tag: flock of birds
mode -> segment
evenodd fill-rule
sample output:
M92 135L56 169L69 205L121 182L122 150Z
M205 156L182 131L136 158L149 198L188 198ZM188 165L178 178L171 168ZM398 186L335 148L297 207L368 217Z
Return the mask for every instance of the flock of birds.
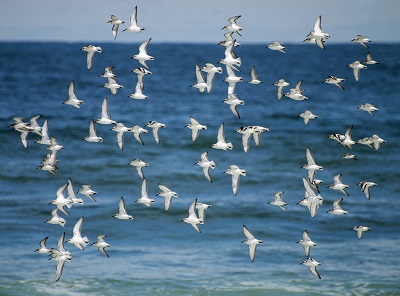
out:
M237 105L243 105L244 101L239 99L235 92L236 84L244 80L235 74L242 62L233 49L241 44L234 38L234 34L240 36L243 29L236 23L240 16L234 16L229 19L229 24L221 28L227 31L225 39L218 44L225 47L225 58L219 60L219 64L225 65L227 76L224 80L228 83L228 98L223 101L229 106L233 114L240 120ZM14 123L9 126L19 132L23 146L28 147L27 135L35 134L41 137L35 142L46 146L49 151L38 168L56 175L57 167L57 153L64 148L54 137L50 137L47 118L41 127L37 121L42 117L39 115L31 118L29 124L19 117L13 117ZM49 254L51 259L56 261L56 282L61 278L65 261L72 261L72 254L64 248L64 243L70 243L82 251L89 243L89 239L81 234L84 217L81 217L75 224L72 237L65 241L65 232L59 237L57 249L46 247L47 236L40 243L40 248L35 252ZM141 134L149 132L138 125L127 127L122 123L111 119L108 109L108 101L105 97L101 109L101 117L95 121L91 120L89 126L89 135L82 140L95 143L104 141L96 132L95 124L112 125L111 131L117 132L117 143L120 149L124 150L124 133L132 133L137 141L143 145ZM315 178L315 173L324 168L317 164L309 147L306 147L306 163L303 167L307 172L307 177L302 178L306 197L297 203L308 208L311 217L315 217L323 201L318 186L322 181ZM66 210L77 204L83 204L84 201L76 196L72 180L70 179L56 191L56 199L50 202L55 207L46 223L64 226L66 222L59 212L69 216ZM134 92L129 97L136 100L145 100L149 97L143 94L145 76L151 73L146 62L155 59L146 53L151 38L139 46L139 53L132 56L144 67L138 67L131 71L137 75L137 83ZM196 82L191 85L201 92L211 93L215 74L222 74L223 68L207 63L203 68L197 63L195 67ZM352 140L351 135L352 125L342 134L333 134L328 137L351 149L353 144L362 144L378 150L385 141L376 134L356 141ZM199 225L205 224L205 211L212 206L195 200L191 204L188 211L188 217L181 219L200 233ZM261 147L261 135L269 130L266 126L241 126L235 131L242 135L243 150L247 155L250 145L252 136L257 146ZM308 266L313 275L322 279L316 268L322 264L310 257L310 248L318 245L310 239L308 232L304 229L303 238L297 242L303 246L306 259L301 264ZM276 96L280 101L284 96L293 100L307 100L302 89L302 80L286 94L283 89L291 84L282 78L273 84L278 87ZM150 165L139 159L134 159L129 164L137 169L138 174L142 180L141 197L135 201L149 207L154 201L147 193L147 182L142 169ZM305 42L314 43L323 49L330 35L321 29L321 16L319 16L312 31L306 37ZM111 65L99 76L108 79L103 87L108 88L114 96L122 86L118 82ZM246 170L233 164L224 172L231 175L233 195L238 194L240 176L246 176ZM254 261L256 256L256 245L264 243L253 235L244 224L243 231L246 238L243 242L249 246L250 261ZM215 161L208 159L208 152L203 152L196 164L202 168L205 177L209 182L213 182L209 171L216 167ZM355 61L347 66L353 69L356 82L360 80L360 70L377 63L368 52L364 61ZM233 144L225 140L224 122L218 130L216 142L210 148L224 150L233 150ZM190 122L186 126L191 132L192 142L196 141L201 131L208 128L190 115ZM158 184L161 192L156 194L165 198L165 210L169 211L173 197L178 197L177 193L171 190L166 185ZM68 90L68 99L63 103L79 109L84 102L78 99L75 93L75 84L72 80ZM81 48L87 52L87 70L91 69L95 53L102 53L101 46L87 45ZM124 198L121 196L115 218L123 220L133 220L132 216L128 214ZM122 31L138 33L144 30L137 22L137 7L135 7L130 18L130 26ZM342 173L334 176L334 183L328 187L348 196L346 189L350 186L341 182ZM160 143L159 130L167 125L154 121L150 121L146 126L152 129L156 143ZM282 198L284 191L279 191L269 203L285 211L287 204ZM107 257L109 257L105 249L111 246L105 242L105 235L99 235L93 244ZM334 215L343 215L349 213L341 208L342 197L333 203L333 208L327 212ZM119 26L125 22L112 15L108 23L112 24L113 39L117 38ZM78 193L94 201L95 192L90 185L83 185ZM378 184L370 181L361 181L357 184L370 200L370 188ZM330 76L323 82L335 85L343 90L343 78ZM262 83L253 64L248 83L255 85ZM358 108L372 115L379 108L366 102ZM306 125L318 116L307 110L298 116L303 118ZM272 42L267 49L285 53L285 47L279 42ZM367 48L368 37L358 35L353 41ZM369 227L360 225L353 228L361 239L364 232L369 231ZM345 153L342 158L357 160L356 155ZM206 79L203 78L203 72L207 73Z

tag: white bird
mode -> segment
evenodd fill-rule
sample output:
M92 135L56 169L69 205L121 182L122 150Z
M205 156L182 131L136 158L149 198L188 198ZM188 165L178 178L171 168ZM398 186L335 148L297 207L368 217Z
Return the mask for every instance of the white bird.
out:
M315 42L321 49L325 49L324 40L330 39L330 35L327 33L323 32L321 25L322 18L319 16L316 21L314 27L313 31L310 32L307 36L310 40L314 39L313 42Z
M54 165L49 163L43 163L43 165L37 167L37 169L39 169L50 172L51 173L54 175L58 175L53 171L57 171L58 170L57 166Z
M73 230L73 237L67 240L67 242L72 244L76 247L81 250L84 250L84 246L85 247L89 244L89 240L86 236L82 237L81 234L81 230L82 224L84 220L84 217L81 217L77 222L74 227Z
M149 165L149 164L139 159L134 159L127 165L130 165L136 167L138 174L142 180L145 179L143 172L143 167L148 167Z
M89 135L82 140L84 140L88 142L95 142L93 143L103 142L103 141L102 137L97 136L95 127L95 123L93 119L92 119L89 126Z
M114 95L116 95L118 91L119 88L125 88L122 85L118 84L115 78L108 78L108 82L103 85L102 87L104 87L110 89L111 93Z
M283 211L287 211L286 210L284 207L285 205L289 205L285 202L284 203L281 196L284 194L284 191L279 191L274 194L274 200L273 200L267 203L270 204L277 206L283 210Z
M308 148L307 146L306 151L307 164L303 165L303 168L307 170L308 171L308 175L310 182L313 182L316 169L317 170L323 170L323 167L315 163L315 160L311 151L309 147Z
M225 40L218 43L218 45L224 46L226 47L230 45L234 40L233 36L232 36L234 32L228 32L224 34ZM240 43L236 41L234 44L234 46L238 46L242 45Z
M203 224L203 220L202 222L197 216L195 210L197 202L197 197L191 204L188 211L189 215L188 217L180 221L183 222L190 224L200 233L201 233L201 231L198 226L198 224Z
M93 201L96 202L95 198L91 195L93 195L97 194L97 192L91 189L92 185L82 185L82 188L77 192L79 193L86 196L87 197Z
M319 117L318 116L314 114L308 109L307 110L299 115L300 118L301 116L304 120L305 125L307 125L309 123L310 119L314 119Z
M347 128L345 133L344 135L340 134L332 134L328 137L335 140L340 144L348 148L353 149L352 146L352 145L357 143L351 139L351 131L353 127L353 125L352 125Z
M360 186L362 192L364 192L368 200L370 200L370 187L378 185L376 183L367 181L363 181L356 184Z
M64 148L62 145L59 145L56 139L57 138L52 137L50 140L50 145L47 147L45 148L51 151L58 151Z
M35 252L40 253L48 253L52 250L46 247L46 241L48 240L49 236L48 236L44 238L40 241L39 246L40 244L40 248L35 250Z
M101 118L97 119L96 122L100 124L107 125L112 124L116 124L116 121L112 120L110 115L109 114L108 105L108 101L106 97L103 101L102 105L101 114Z
M37 169L48 171L53 174L56 175L56 174L54 171L58 170L56 164L58 161L56 158L56 156L58 152L59 151L55 150L48 154L47 154L46 158L42 161L42 166L38 166Z
M239 119L240 119L240 115L237 110L237 106L240 105L244 105L244 101L237 98L236 94L228 94L228 98L224 99L225 100L221 101L229 105L230 109L235 116Z
M225 58L220 60L218 63L224 64L232 67L233 69L238 70L238 68L234 66L236 66L240 67L241 65L241 58L236 55L233 50L234 45L235 47L236 40L233 40L232 43L227 46L226 47L224 52L225 56Z
M254 236L244 224L243 226L243 231L246 237L246 238L242 243L249 245L249 253L251 262L255 262L254 261L256 254L256 246L263 243L263 241L261 240L256 239Z
M298 204L306 205L308 209L312 218L317 214L318 207L323 203L323 199L317 187L311 183L309 179L303 178L303 184L305 188L305 198L304 200L299 202Z
M269 133L269 128L266 127L253 125L251 127L253 131L253 136L255 144L260 148L262 147L262 143L261 138L262 133L266 132L268 131Z
M228 82L228 94L233 94L235 91L236 83L244 81L242 80L244 79L240 76L236 76L232 67L228 65L226 65L226 69L228 76L223 80L226 82Z
M111 19L106 23L110 23L114 26L112 26L112 30L114 41L117 37L119 26L120 24L124 24L125 22L119 19L115 15L111 15Z
M64 214L69 215L66 211L65 212L64 206L66 206L69 208L71 208L73 203L71 199L65 197L64 194L64 190L67 188L68 184L69 183L66 183L59 188L56 193L56 199L53 200L49 203L55 205L58 209L64 213Z
M46 119L43 124L42 128L41 133L42 138L40 140L36 140L36 144L37 143L45 145L50 145L51 143L50 138L48 132L48 120Z
M13 129L20 132L25 132L23 131L29 132L33 131L29 123L25 123L21 120L24 118L18 117L13 117L13 118L14 123L8 126Z
M210 181L212 184L212 179L211 179L209 170L212 169L214 169L216 166L214 161L209 161L208 156L208 152L205 152L201 154L201 160L196 162L195 164L196 164L203 168L203 172L208 181Z
M147 181L145 177L142 182L141 193L141 197L134 202L136 202L141 203L148 207L150 207L151 203L154 202L154 199L150 199L148 196L147 189Z
M380 110L377 107L369 103L364 103L366 104L362 104L356 108L367 112L372 116L374 116L372 112Z
M204 80L199 64L196 64L196 83L194 83L190 86L199 89L200 92L204 92L207 88L207 84Z
M69 178L67 184L68 184L67 188L68 196L67 198L71 200L73 204L84 204L84 201L81 199L76 197L73 185L72 180L73 179Z
M130 71L137 74L137 78L140 85L141 89L144 89L144 76L148 74L152 74L153 73L145 68L141 67L138 67Z
M186 124L188 125L184 126L192 130L192 141L195 142L199 135L199 131L202 130L206 130L207 128L207 126L203 125L200 124L194 117L190 116L190 124Z
M80 108L79 104L84 104L84 102L83 100L79 100L76 96L75 91L75 84L73 79L72 82L70 84L68 91L68 96L69 96L68 100L64 101L63 104L66 104L74 106L76 108Z
M244 29L238 25L237 25L236 21L242 16L240 15L236 16L234 16L228 19L228 21L230 24L223 27L221 30L225 29L226 30L231 31L239 35L240 36L242 36L239 31L241 31Z
M317 278L321 279L321 277L316 268L316 267L321 265L321 263L317 262L315 259L311 258L307 258L306 260L301 263L302 264L308 266L312 274L316 276Z
M160 142L159 135L159 129L161 128L165 128L166 126L166 124L161 123L154 121L149 121L145 126L152 128L153 135L157 144L161 143Z
M158 186L161 191L161 192L156 195L163 196L164 198L165 209L167 212L170 208L172 200L172 197L178 198L178 194L176 192L172 191L167 187L163 185L159 184L158 185Z
M291 88L290 91L291 92L286 93L285 96L291 99L296 100L305 100L309 99L307 97L303 95L304 89L301 89L303 81L304 80L300 80L296 85L295 88Z
M371 230L372 229L365 226L355 226L351 229L357 231L358 239L361 239L364 232Z
M343 198L341 198L332 203L334 208L327 211L327 213L333 214L335 215L339 215L348 214L348 212L343 210L340 205L341 201L342 203Z
M285 86L289 86L291 84L287 82L282 78L280 79L272 85L278 86L277 92L278 100L282 100L281 99L283 95L283 90Z
M254 64L251 69L250 75L251 79L248 81L247 82L247 83L254 84L259 84L264 82L260 80L259 81L258 75L255 69L255 68Z
M248 126L244 127L243 126L239 128L235 131L242 134L242 143L244 151L247 155L249 148L251 135L255 133L255 132L252 126Z
M367 48L369 48L367 44L365 43L370 42L372 41L368 38L368 37L360 35L356 35L358 36L350 41L352 41L356 42L363 46Z
M97 47L92 45L88 45L83 47L80 49L87 52L87 69L90 70L92 66L94 55L95 52L99 52L100 53L102 52L102 48L101 47Z
M365 64L378 64L378 62L374 60L373 59L370 52L367 52L366 57L366 59L362 61Z
M196 208L198 211L198 216L201 223L204 223L205 219L205 211L209 208L213 206L203 203L196 202Z
M59 216L58 213L59 208L54 208L51 213L52 217L44 222L46 223L53 224L57 224L63 227L66 223L65 219Z
M365 69L368 67L364 65L359 61L357 60L348 65L348 67L352 68L353 69L353 73L356 81L359 82L360 72L361 69Z
M352 145L356 143L356 142L352 140L351 135L351 131L353 127L353 125L352 125L348 127L345 133L343 138L341 138L340 144L353 150Z
M246 176L246 170L242 169L241 169L236 165L232 165L228 168L230 169L225 170L224 173L231 174L232 176L232 187L234 195L236 196L238 191L239 185L240 175L245 176Z
M373 143L371 137L364 137L364 138L357 140L357 144L360 144L365 145L371 148L372 149L374 149L373 145L372 147Z
M125 132L129 132L133 129L127 127L122 123L118 123L110 130L117 132L117 140L118 146L119 146L121 150L123 150L124 142L124 134Z
M116 77L116 76L113 71L114 66L109 66L104 68L104 73L99 75L99 77L108 78L112 78Z
M135 126L132 126L130 131L128 132L132 132L135 138L140 144L144 145L144 143L140 137L141 133L148 133L148 130L147 130L143 128L138 125L133 125Z
M128 98L130 98L138 100L144 100L148 99L148 96L143 94L142 89L142 87L139 81L138 81L135 88L135 92L129 95Z
M268 48L275 51L279 51L283 53L287 53L284 51L285 47L280 44L282 43L275 41L272 42L272 43L267 46L267 48Z
M127 28L122 31L124 32L130 32L139 33L145 30L145 29L139 26L137 20L137 6L135 6L135 7L132 13L131 12L130 21L130 26Z
M334 76L327 76L329 77L324 80L325 84L326 83L335 85L341 89L344 90L344 87L341 85L339 84L344 81L345 81L345 79L336 77Z
M310 247L315 246L317 246L317 244L312 241L309 236L307 231L305 229L303 232L303 239L297 242L298 243L299 243L303 246L305 255L307 257L309 257L310 251Z
M357 160L357 159L356 155L351 154L347 153L343 153L341 156L342 158L347 159L352 159Z
M41 136L42 127L38 124L37 120L43 116L41 115L36 115L38 116L34 116L30 119L29 132L37 133L36 134L40 136Z
M378 136L377 134L373 134L370 139L373 144L375 150L379 150L380 146L380 144L385 143L386 143L386 141Z
M70 252L65 250L64 246L65 232L63 232L58 241L58 249L51 248L51 257L50 259L57 261L56 270L56 281L57 281L61 278L65 261L70 261L72 260L72 256Z
M154 57L151 56L147 54L147 47L152 38L149 38L148 40L142 43L139 47L139 53L133 56L132 58L137 59L141 65L142 64L145 67L149 69L149 68L146 63L146 61L150 60L154 60Z
M125 202L123 197L121 195L121 198L119 202L119 212L112 217L114 217L118 219L125 220L132 220L133 218L132 216L127 214Z
M207 88L207 92L210 93L213 86L213 84L216 72L217 73L222 74L222 69L221 67L217 67L210 63L206 63L206 65L205 66L201 68L201 70L207 73L206 82Z
M91 245L93 245L97 247L100 251L101 252L108 257L110 257L109 256L105 250L106 247L110 247L110 245L104 241L104 237L107 237L104 235L101 235L97 236L97 241L92 243Z
M334 184L329 185L328 188L329 188L340 191L344 194L348 196L349 194L344 190L349 187L349 185L343 184L340 179L342 175L343 174L339 174L335 176L334 177Z
M211 148L225 150L232 150L233 148L233 146L231 142L228 142L228 144L225 140L224 131L224 123L222 123L218 131L217 138L217 142L213 144L212 144Z

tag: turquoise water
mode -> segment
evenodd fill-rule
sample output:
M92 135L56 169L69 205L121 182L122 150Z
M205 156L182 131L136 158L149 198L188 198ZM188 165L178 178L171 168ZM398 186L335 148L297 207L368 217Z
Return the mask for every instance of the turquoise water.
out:
M399 148L398 144L400 120L398 44L371 44L370 52L379 63L361 71L360 83L355 82L352 71L346 65L365 56L366 50L357 44L328 44L325 51L308 44L287 44L287 54L269 51L262 45L244 45L234 50L243 60L240 74L247 82L251 66L255 65L263 85L250 85L244 82L237 84L236 93L246 104L238 107L241 119L237 119L222 101L226 96L225 73L216 76L212 92L208 95L190 87L195 81L195 64L215 63L224 56L222 47L212 44L149 44L148 51L156 60L148 62L153 74L146 76L144 93L150 97L147 101L136 101L127 98L136 85L136 76L129 72L140 64L131 58L139 44L99 44L104 52L95 55L92 69L87 71L85 54L79 50L85 43L2 43L0 47L1 77L0 94L1 142L0 231L1 238L0 273L0 295L88 295L265 295L396 295L400 294L399 245ZM70 239L74 225L81 216L85 217L81 232L93 243L100 234L107 235L109 259L92 246L82 251L69 244L65 247L73 254L73 260L66 263L60 282L55 282L55 261L49 261L46 255L33 253L41 239L49 235L48 246L55 247L63 230ZM34 142L36 135L28 135L28 149L24 149L17 132L7 127L16 115L26 120L40 113L49 123L49 132L65 148L58 153L58 176L36 169L48 151ZM145 145L140 145L131 134L126 134L124 151L119 150L114 132L107 126L96 125L98 135L104 138L104 143L88 143L82 140L87 134L90 120L99 118L103 97L107 97L112 118L129 126L155 120L168 125L160 131L161 144L156 144L151 132L142 136ZM76 192L82 184L92 184L97 193L95 203L84 197L85 204L72 206L65 226L45 224L53 208L49 203L68 178L72 178ZM306 208L295 204L305 196L302 181L307 172L299 167L306 163L305 148L310 147L318 164L325 168L315 176L325 181L319 186L324 202L315 218L311 218ZM356 140L375 133L387 141L378 151L359 145L352 151L327 138L332 133L342 133L353 124L352 138ZM274 82L283 77L294 86L301 78L308 101L277 100ZM259 150L252 141L248 154L244 154L237 128L248 125L262 125L271 129L262 136L263 147ZM211 205L200 234L181 220L186 217L189 206L195 198ZM323 280L317 280L301 262L305 259L301 245L297 244L305 228L318 246L311 249L311 256L322 264L318 269ZM133 202L140 197L141 181L134 168L126 165L136 157L151 164L143 170L148 182L148 195L156 201L150 208ZM125 86L115 97L102 86L106 80L98 77L108 65L114 65L118 83ZM250 262L242 228L243 223L264 243L258 246L255 262ZM223 173L232 163L247 170L247 176L241 178L237 196L233 196L230 176ZM234 144L233 151L222 151L209 148L215 142L218 127L224 121L226 139ZM211 173L213 183L208 182L196 162L205 150L217 166ZM168 212L164 211L163 199L158 196L158 182L179 193ZM80 110L61 103L67 99L67 89L73 78L78 98L86 102ZM189 116L193 116L208 127L193 144L188 128ZM134 221L121 221L114 218L121 195L125 198L129 214L134 216ZM343 174L342 181L349 186L349 197L327 188L339 172ZM283 199L289 204L285 212L268 204L276 191L284 191ZM350 213L345 216L335 216L324 213L342 196L342 208ZM345 91L321 82L329 75L345 78ZM371 190L371 200L367 200L356 183L365 180L377 183ZM374 117L355 108L367 101L379 107ZM319 117L306 126L298 115L308 108ZM373 229L360 240L351 227L363 224ZM356 154L358 161L341 159L340 155L346 152Z

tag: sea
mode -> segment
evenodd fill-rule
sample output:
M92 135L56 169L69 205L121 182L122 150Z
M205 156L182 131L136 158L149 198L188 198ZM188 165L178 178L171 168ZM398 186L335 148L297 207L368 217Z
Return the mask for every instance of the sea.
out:
M213 44L168 44L151 41L146 50L155 60L146 62L152 74L145 75L143 93L149 97L146 101L128 98L135 90L137 79L132 70L142 66L133 58L144 39L130 43L106 42L93 43L102 48L102 53L95 53L92 68L87 70L85 43L3 42L0 46L0 134L1 138L0 151L0 295L374 295L400 295L400 148L400 75L399 44L369 43L369 50L356 43L326 43L324 51L314 44L285 43L286 53L269 50L266 44L243 44L233 50L243 63L236 74L244 79L236 84L235 95L246 103L237 107L240 120L223 101L227 97L226 66L217 62L224 57L224 47ZM84 216L81 232L93 244L99 235L106 235L108 258L92 245L80 250L70 243L64 243L73 258L65 264L60 280L56 281L56 263L45 254L35 253L40 241L48 236L47 247L56 248L59 237L65 232L65 240L71 238L74 224ZM48 153L46 146L35 143L39 136L29 133L27 149L22 145L19 132L9 127L15 116L27 121L40 114L39 125L47 119L49 132L64 148L58 152L56 176L37 168ZM87 136L90 121L100 118L103 99L108 99L111 118L129 127L139 125L143 127L152 120L166 124L159 132L160 144L156 143L151 130L141 135L144 145L140 144L130 132L125 134L123 151L118 147L116 135L111 125L94 125L103 142L91 143L82 140ZM57 190L67 182L70 177L76 192L85 184L90 184L97 193L95 202L77 193L85 202L66 209L70 216L59 213L66 221L65 226L48 224ZM303 180L308 174L304 168L307 146L311 150L317 164L324 167L314 175L323 182L318 185L323 202L313 219L305 206L297 204L305 195ZM190 86L196 81L196 63L202 68L207 62L222 67L223 74L217 73L210 94ZM377 150L358 143L351 149L328 137L332 134L343 134L351 125L353 141L375 134L386 141ZM200 234L189 224L183 222L194 199L210 205ZM270 130L262 134L262 148L257 147L251 138L248 154L243 151L242 135L235 130L252 124L266 127ZM319 262L320 280L302 262L307 258L299 242L305 229L317 246L311 248L310 256ZM147 182L148 196L154 200L150 207L135 202L141 195L142 180L129 162L137 158L149 163L143 170ZM282 78L291 84L284 89L285 94L300 81L307 100L297 101L284 97L278 100L275 82ZM123 86L115 96L104 85L108 80L99 76L107 66L114 66L117 82ZM258 245L255 260L251 262L243 231L243 224L263 243ZM360 80L356 83L350 63L364 60L368 51L378 63L360 71ZM246 170L246 176L241 176L237 195L233 195L231 175L224 173L232 164ZM209 171L213 182L206 179L200 166L195 164L204 151L217 166ZM224 122L225 138L234 148L226 151L210 148L217 139L217 131ZM178 194L166 212L158 184L164 185ZM193 143L188 127L191 116L207 127ZM79 109L62 103L68 99L68 87L73 79L77 98L84 101ZM134 220L114 219L121 196L125 199L127 210ZM328 187L339 173L349 196ZM269 203L279 191L284 191L285 211ZM341 205L348 215L332 215L326 212L342 197ZM329 75L344 78L343 89L323 82ZM263 83L256 85L247 84L253 64ZM363 181L375 182L368 200L358 184ZM306 124L299 115L308 109L319 117ZM380 109L371 115L357 107L367 102ZM360 240L352 228L359 225L371 228ZM345 153L355 154L358 160L340 157Z

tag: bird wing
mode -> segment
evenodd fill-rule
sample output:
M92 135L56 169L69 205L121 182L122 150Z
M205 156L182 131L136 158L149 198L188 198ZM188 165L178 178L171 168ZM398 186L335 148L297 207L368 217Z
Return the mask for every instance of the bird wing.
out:
M339 209L341 209L340 204L343 199L344 198L341 198L337 200L333 203L334 210Z
M217 141L220 142L225 142L224 129L224 123L222 123L218 131L217 137Z
M97 137L96 132L96 131L93 119L92 119L89 126L89 137Z
M126 207L125 202L123 197L121 195L121 198L119 204L119 212L120 216L122 214L127 214L126 209Z
M306 156L308 165L315 165L315 161L311 151L309 147L307 147L306 152Z
M141 196L144 197L148 198L147 185L147 180L148 179L144 178L142 183L141 192Z
M247 238L248 239L254 239L255 237L253 235L245 225L243 225L243 231L245 235Z
M319 16L316 21L314 27L314 32L322 32L321 23L321 16Z
M255 258L256 252L256 246L254 243L253 245L249 245L249 253L251 261L253 262Z
M146 48L147 50L147 45L148 45L152 38L149 38L148 40L143 43L139 46L139 53L142 54L147 54ZM146 64L145 66L147 67Z
M210 176L209 167L203 167L203 172L205 176L207 179L208 180L211 182L212 182L212 180Z
M192 203L189 208L188 213L189 213L189 217L193 217L197 218L195 211L196 204L197 202L197 197ZM199 229L195 229L198 230L200 233ZM197 228L194 226L193 226L193 227Z
M119 146L121 150L123 150L124 140L124 132L118 132L117 135L117 141Z
M251 134L249 133L244 133L242 136L242 142L243 148L246 154L248 152L250 140Z
M136 5L130 17L130 22L132 27L138 27L137 20L137 7Z
M103 101L101 113L101 117L104 118L110 118L108 110L108 102L106 97Z
M196 74L197 84L201 83L205 83L204 79L202 75L201 69L199 65L200 64L196 64Z
M63 271L65 260L59 260L61 261L57 261L56 270L56 281L57 281L61 278Z
M76 236L80 237L81 235L81 228L84 218L85 217L81 217L77 222L74 227L73 230L73 235Z

